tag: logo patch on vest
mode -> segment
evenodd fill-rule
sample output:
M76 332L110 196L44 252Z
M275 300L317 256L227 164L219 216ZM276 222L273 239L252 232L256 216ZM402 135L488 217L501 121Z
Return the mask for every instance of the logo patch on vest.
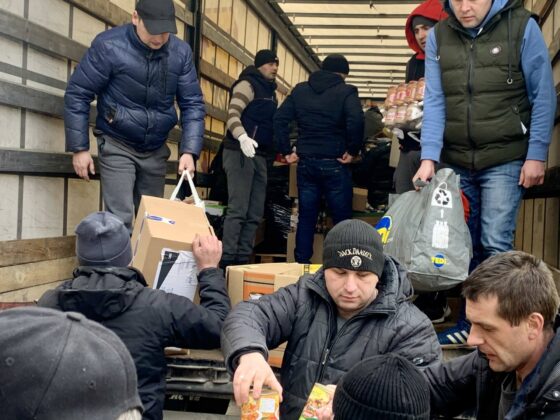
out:
M353 268L359 268L362 264L362 259L358 256L353 256L350 262Z
M502 47L498 45L490 48L490 53L495 56L500 54L502 51Z

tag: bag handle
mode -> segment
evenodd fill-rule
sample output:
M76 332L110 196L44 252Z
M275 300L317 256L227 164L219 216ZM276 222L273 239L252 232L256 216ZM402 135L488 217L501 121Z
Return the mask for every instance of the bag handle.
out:
M178 181L178 183L173 192L170 198L171 202L175 200L186 175L190 187L193 198L194 198L195 206L205 209L204 202L200 198L196 189L189 171L185 169L182 173Z

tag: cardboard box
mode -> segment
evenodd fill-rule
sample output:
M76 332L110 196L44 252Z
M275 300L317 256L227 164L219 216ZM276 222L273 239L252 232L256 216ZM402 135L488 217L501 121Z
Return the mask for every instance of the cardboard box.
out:
M228 290L232 306L244 300L253 299L257 299L264 294L270 294L282 287L295 283L304 273L304 266L296 263L268 263L266 264L254 264L235 266L229 266L226 273Z
M311 259L311 264L322 264L322 258L324 237L323 234L314 234L313 255ZM287 243L286 258L287 262L295 262L294 252L295 248L295 240L296 232L288 232Z
M159 263L162 258L162 250L166 248L175 251L191 251L193 238L196 234L205 235L214 234L203 209L177 201L173 201L149 196L142 196L131 239L133 254L132 266L140 270L144 274L147 284L152 288L155 278Z
M368 190L361 188L353 188L353 193L352 210L355 211L363 212L367 211L367 202Z
M228 291L232 306L244 300L259 299L262 295L274 293L280 288L297 282L302 275L305 274L306 266L301 264L293 263L269 263L267 264L258 264L235 266L228 266L226 275L227 279ZM277 367L281 366L286 343L284 343L274 349L270 349L268 362L272 366ZM319 267L307 267L311 273L316 271Z
M289 167L289 189L288 196L293 198L297 198L298 196L297 179L297 164L290 164Z
M383 216L383 213L379 212L366 212L364 213L353 213L353 219L357 219L362 220L371 225L375 227L379 221Z

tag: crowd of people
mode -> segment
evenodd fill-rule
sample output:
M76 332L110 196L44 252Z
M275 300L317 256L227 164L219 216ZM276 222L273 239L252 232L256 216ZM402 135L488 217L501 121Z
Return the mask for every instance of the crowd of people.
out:
M88 120L91 102L97 97L96 134L103 198L107 211L90 214L75 228L78 265L71 279L46 292L35 307L10 309L0 313L0 405L3 417L17 419L163 419L166 367L164 348L221 349L232 380L235 400L240 404L259 397L265 385L281 394L280 418L297 420L315 383L337 386L331 403L319 413L321 419L427 419L441 415L447 418L469 412L479 419L560 418L560 378L559 297L552 274L543 261L527 253L512 250L516 216L525 189L542 183L556 106L549 56L540 29L520 0L468 0L426 1L411 13L404 30L415 54L408 64L407 79L426 77L423 131L402 133L402 153L395 179L399 192L415 189L416 181L429 182L438 164L450 167L460 175L461 187L470 204L469 225L474 251L470 275L462 285L463 309L458 325L438 336L424 306L446 310L445 295L427 295L414 302L414 292L403 265L384 253L380 234L366 222L351 219L352 181L349 165L359 154L364 140L364 116L356 88L345 82L351 66L344 56L331 53L307 81L297 85L278 109L275 79L280 61L272 50L261 50L231 88L223 161L229 196L222 244L215 236L196 237L191 247L198 269L200 303L148 287L142 273L131 267L130 227L141 195L162 196L169 150L165 140L177 121L175 99L181 112L182 137L178 172L195 172L195 161L202 148L204 104L189 46L172 34L177 32L173 0L139 0L129 24L107 30L95 39L69 81L65 97L66 142L77 174L85 179L96 172L89 150ZM299 217L295 251L296 261L309 264L313 251L313 236L321 198L325 197L335 225L325 237L321 269L276 292L231 307L222 268L250 262L255 232L264 211L268 158L276 151L290 164L298 163ZM474 352L443 362L441 344L458 333ZM286 342L282 365L278 377L267 362L269 351ZM297 122L297 143L290 142L291 123Z

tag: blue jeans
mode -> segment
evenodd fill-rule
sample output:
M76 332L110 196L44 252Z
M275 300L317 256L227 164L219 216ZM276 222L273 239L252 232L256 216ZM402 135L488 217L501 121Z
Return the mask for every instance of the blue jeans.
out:
M512 250L517 215L524 192L524 188L518 185L520 174L524 161L517 160L504 164L498 165L482 170L476 171L449 165L460 177L460 185L470 204L470 216L468 224L472 239L473 249L473 258L470 266L471 270L487 258L497 253Z
M321 197L325 196L334 224L352 217L352 182L350 168L340 163L335 159L315 159L306 157L300 159L297 169L298 199L299 205L299 214L296 238L295 258L298 263L309 263L313 254L313 243Z

